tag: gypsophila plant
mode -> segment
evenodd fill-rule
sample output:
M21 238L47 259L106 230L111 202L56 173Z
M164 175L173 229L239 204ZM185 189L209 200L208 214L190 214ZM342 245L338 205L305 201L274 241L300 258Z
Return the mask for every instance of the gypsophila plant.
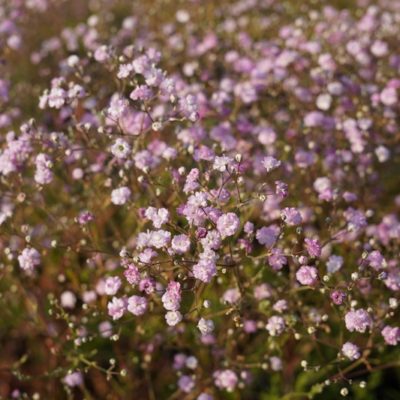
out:
M0 0L0 304L1 325L0 399L131 399L168 400L257 399L400 399L399 377L400 207L400 0L321 1L229 0L214 1L42 0Z

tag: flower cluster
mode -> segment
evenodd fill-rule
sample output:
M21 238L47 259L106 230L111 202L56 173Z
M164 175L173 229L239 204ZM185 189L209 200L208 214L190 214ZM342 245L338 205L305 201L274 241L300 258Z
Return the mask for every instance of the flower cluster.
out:
M0 1L0 41L5 44L4 76L0 80L0 256L2 317L6 340L17 344L5 349L6 397L25 399L35 387L44 398L115 398L184 399L207 400L229 398L312 398L320 393L324 400L360 391L375 372L398 366L399 349L400 237L400 161L400 54L397 44L400 33L400 1L363 0L339 9L319 1L296 5L292 1L250 0L175 3L167 11L163 1L133 3L127 0L95 0L83 5L77 0L62 4L54 0ZM21 383L38 375L58 384L28 386ZM61 25L45 26L50 14Z

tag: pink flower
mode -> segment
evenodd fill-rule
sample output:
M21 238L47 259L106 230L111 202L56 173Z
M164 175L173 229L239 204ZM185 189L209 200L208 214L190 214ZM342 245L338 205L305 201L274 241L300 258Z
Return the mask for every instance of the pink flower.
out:
M367 225L366 218L363 212L360 211L352 208L348 208L344 213L344 215L348 223L348 229L351 231L356 231L363 228Z
M214 329L214 322L211 320L209 320L202 318L201 317L197 325L197 326L200 331L202 335L204 335L212 333Z
M68 374L63 378L63 381L67 386L72 387L78 386L82 385L83 381L83 378L81 372L79 372L75 371Z
M131 92L129 97L133 100L135 101L140 100L149 100L152 96L153 95L152 91L148 86L144 85L140 85L137 87Z
M124 186L113 190L111 194L111 202L116 205L124 205L129 199L131 195L131 192L129 188Z
M36 170L34 178L37 183L41 185L49 184L52 180L53 178L53 174L51 170L53 164L51 158L47 155L43 153L39 153L41 154L38 154L35 161L36 165Z
M138 284L140 280L140 276L139 269L133 264L129 264L127 268L124 272L124 275L128 282L132 285L136 285Z
M398 101L398 97L397 94L396 89L389 87L387 88L385 88L380 94L380 99L383 105L384 104L386 106L391 106L395 105Z
M241 296L239 289L235 288L231 288L231 289L226 290L224 294L223 295L222 300L226 303L230 304L234 304L238 302L240 300Z
M372 320L369 314L363 309L358 309L356 310L352 310L348 312L345 316L345 320L346 328L351 332L356 331L361 333L365 332L367 328L372 328Z
M327 272L331 274L332 274L340 270L343 264L343 258L340 256L332 255L329 257L326 267L327 265Z
M181 390L185 393L189 393L194 389L195 385L194 379L191 377L187 375L182 375L179 379L178 381L178 385L180 389Z
M77 299L74 293L70 291L65 291L61 294L60 298L60 302L62 307L72 309L75 307L77 300Z
M113 277L108 277L105 282L105 285L104 290L107 295L115 295L119 289L121 285L121 281L119 277L115 276Z
M131 151L130 145L124 140L120 138L118 138L112 146L111 148L111 152L116 158L123 159L127 158Z
M148 207L145 211L145 217L152 221L153 222L153 226L157 229L161 228L161 226L167 222L168 222L169 217L169 213L167 209L163 208L157 209L153 207Z
M373 251L368 255L367 259L369 266L376 270L379 270L385 267L386 266L386 262L384 258L380 252L378 251Z
M350 342L347 342L343 344L341 351L344 356L353 361L356 360L360 357L360 352L358 346Z
M226 370L219 370L215 371L213 375L215 382L215 384L218 388L227 390L228 391L233 391L235 388L238 382L238 378L235 372L229 369L224 369Z
M230 157L224 156L218 157L220 156L216 156L214 160L213 169L221 172L225 172L228 168L230 166L231 166L234 160Z
M273 226L259 228L256 233L256 238L259 243L266 246L267 247L272 247L275 243L280 233L280 232L279 228L275 225L271 225Z
M223 239L227 237L232 236L238 231L240 225L240 221L236 214L234 213L226 213L228 214L224 214L218 218L217 223L217 229Z
M341 305L346 297L346 294L343 292L339 290L334 290L331 294L330 296L333 303L337 305Z
M302 223L302 218L300 213L296 208L290 207L291 208L287 207L282 210L282 217L286 224L290 226L298 225Z
M107 112L108 116L113 120L118 120L123 114L129 105L128 100L118 95L113 95L110 102L110 106L108 107ZM119 142L117 140L116 144L124 142L122 149L122 153L123 155L127 155L126 148L127 148L124 144L126 143L125 141ZM115 150L117 153L121 153L120 152L116 147Z
M271 336L278 336L283 333L283 332L285 328L285 322L283 318L279 316L273 316L269 318L267 323L266 328Z
M178 311L170 311L166 313L165 317L166 321L169 326L174 326L181 322L182 318L182 314Z
M269 156L268 156L264 158L262 162L262 165L266 168L267 172L269 172L277 168L281 165L281 161L278 160L273 157Z
M212 231L208 231L206 237L201 239L200 241L204 249L208 249L217 250L221 247L221 236L219 232L215 230L210 230Z
M128 298L127 309L129 311L136 316L138 316L142 315L146 312L147 308L147 300L145 297L133 295L134 296L132 296Z
M181 288L179 283L174 281L171 281L168 285L166 292L163 295L161 299L163 303L164 308L167 310L172 311L176 311L179 309L181 300Z
M392 327L387 325L382 329L381 333L384 339L387 344L395 346L396 345L400 342L400 328L398 327Z
M305 238L305 246L310 257L312 257L317 258L321 256L321 247L320 242L316 239Z
M272 248L271 253L268 257L268 262L272 268L272 269L277 270L278 270L282 269L285 264L286 266L287 260L287 259L281 249L277 248Z
M107 305L108 309L108 313L113 319L114 320L120 319L123 315L125 311L126 307L126 299L122 298L113 297L111 301L107 303L109 304Z
M108 48L106 45L98 46L94 53L94 57L97 62L102 63L106 62L110 57L109 53Z
M205 260L200 260L198 263L193 266L193 274L195 278L207 283L211 281L212 278L216 275L217 271L215 263L213 261L204 259Z
M157 231L153 231L151 234L150 245L158 249L160 249L167 246L170 241L171 235L171 233L167 231L163 230L159 230Z
M174 236L171 242L171 246L175 253L179 254L183 254L189 250L190 248L190 240L188 236L184 234L182 234Z
M314 285L317 281L318 275L317 269L315 267L307 266L301 266L296 273L296 278L299 283L303 285L307 285L310 286Z
M25 248L22 252L18 257L18 259L21 269L22 269L29 272L33 271L35 267L39 265L41 261L40 253L35 249L33 248Z

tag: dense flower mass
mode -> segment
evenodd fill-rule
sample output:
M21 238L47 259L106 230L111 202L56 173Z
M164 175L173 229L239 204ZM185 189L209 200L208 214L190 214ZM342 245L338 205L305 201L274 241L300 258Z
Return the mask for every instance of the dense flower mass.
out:
M0 397L16 399L141 399L158 400L277 399L400 398L400 389L394 382L399 366L400 212L400 0L305 1L273 0L170 1L134 2L127 0L14 0L0 0L0 306L1 326Z

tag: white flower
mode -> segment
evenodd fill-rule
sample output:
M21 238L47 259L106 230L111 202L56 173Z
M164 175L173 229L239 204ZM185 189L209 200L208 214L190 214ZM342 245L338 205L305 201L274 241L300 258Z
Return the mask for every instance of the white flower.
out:
M199 329L202 335L205 335L210 333L213 332L214 328L214 322L211 320L207 320L203 318L201 318L198 323L197 326Z
M128 158L127 157L131 150L130 146L127 142L120 138L118 138L112 146L111 149L111 153L116 157L120 159Z
M233 162L233 159L230 157L224 156L218 157L220 156L216 156L214 160L213 169L218 171L223 172L227 170L229 165Z
M262 162L262 165L266 168L267 172L269 172L277 168L281 165L281 161L278 160L273 157L269 156L268 156L264 158Z
M166 313L165 317L166 321L169 326L174 326L178 324L182 319L182 314L178 311L170 311Z

